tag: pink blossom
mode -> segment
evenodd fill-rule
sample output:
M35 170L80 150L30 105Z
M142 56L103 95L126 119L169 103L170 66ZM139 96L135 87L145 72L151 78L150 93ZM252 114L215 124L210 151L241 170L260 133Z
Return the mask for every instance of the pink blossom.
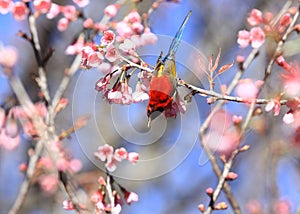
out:
M131 28L127 22L121 21L122 22L118 22L116 25L116 28L118 35L122 37L123 38L130 38L130 37L133 33Z
M105 207L102 201L100 201L95 204L97 210L97 214L100 213L98 214L103 214L105 213L101 212L105 210Z
M20 2L15 2L12 8L13 17L17 20L20 21L25 19L29 13L29 10L24 2L18 1Z
M64 200L62 206L63 204L63 209L68 210L74 210L75 208L71 200Z
M250 30L251 38L251 46L254 48L258 48L264 43L265 39L265 34L263 30L259 27L255 27Z
M51 3L51 6L49 11L46 16L47 16L48 19L52 19L56 17L60 12L61 10L61 6L58 5L54 3Z
M94 153L94 156L99 159L99 160L104 161L111 159L113 155L113 149L114 151L113 147L107 144L103 145L105 146L100 146L98 147L98 151Z
M109 30L106 31L105 30L101 39L101 44L106 46L111 44L113 43L115 39L115 35L113 31Z
M115 150L114 157L116 160L121 161L127 158L128 153L124 147L120 148L119 148Z
M117 51L116 52L115 47L113 44L109 44L111 45L108 45L106 52L105 57L109 62L115 62L118 58L119 57Z
M112 68L111 64L106 62L102 62L98 67L98 68L103 74L107 74L111 72L111 68Z
M116 16L117 13L119 8L119 5L115 4L110 4L112 5L108 5L104 10L105 15L110 16L108 17L112 17Z
M227 156L231 154L234 149L238 147L239 141L239 135L236 131L235 129L228 129L221 132L220 132L213 130L209 131L205 136L205 140L206 144L211 150L212 152L216 152L221 155L225 155Z
M100 176L97 181L100 185L104 185L105 187L106 183L105 179L101 176Z
M0 0L0 13L4 15L5 14L6 14L11 11L11 10L13 6L13 1L11 0Z
M105 165L107 170L111 172L115 171L117 167L117 163L120 162L114 157L116 156L110 156L109 160L108 158Z
M18 148L16 147L20 144L21 138L20 140L20 135L17 135L17 136L13 138L7 135L6 136L6 131L4 127L0 132L0 145L4 146L2 147L8 150L12 150L16 148Z
M53 169L54 165L50 157L44 157L44 156L40 158L38 162L38 166L41 168L43 168L49 170Z
M69 167L69 161L67 160L63 157L59 158L56 162L56 165L59 171L66 171Z
M291 65L286 62L283 57L278 57L276 61L279 65L283 67L287 72L286 74L282 74L284 87L286 93L288 97L297 97L300 91L300 85L299 87L300 81L300 72L299 65L296 61L293 65L292 63Z
M232 120L233 124L238 125L239 123L240 125L243 119L243 117L242 116L234 115L233 114Z
M283 122L286 124L290 124L294 122L295 120L294 116L292 112L288 112L284 115L283 120Z
M243 63L245 61L245 57L240 55L239 54L236 58L236 61L239 63Z
M279 200L275 202L274 208L275 214L289 214L293 213L291 211L291 204L289 200Z
M121 209L122 209L120 204L117 204L116 206L111 209L111 214L120 214L121 213Z
M102 62L104 58L104 57L100 52L96 51L95 52L91 52L88 56L87 62L87 66L94 67L95 67L99 66Z
M50 10L51 6L51 0L34 0L33 3L33 4L35 11L41 12L42 13L46 13Z
M94 22L93 19L89 18L87 19L83 22L83 26L86 28L92 28L94 26Z
M290 26L290 24L292 20L291 15L288 13L286 13L281 17L279 22L280 26L285 27L287 27L289 24Z
M90 2L89 0L73 0L74 3L78 5L78 6L82 8L88 5Z
M101 202L102 201L104 197L102 193L103 192L98 191L94 193L93 193L90 198L90 200L94 203L96 203L100 201Z
M1 50L0 48L0 65L4 66L2 67L6 67L10 68L13 67L16 63L18 59L18 53L16 48L11 46L5 46L4 48L3 46Z
M140 22L139 23L141 22L141 17L139 13L135 10L132 10L128 15L124 17L124 21L130 23Z
M261 11L257 9L252 9L252 11L250 13L248 19L247 17L247 21L251 26L255 26L260 24L263 23L263 15Z
M142 102L149 99L149 97L148 93L147 93L143 90L142 89L142 85L140 81L136 84L136 88L132 95L132 98L133 102L137 103L138 102Z
M267 104L265 107L265 110L268 112L272 110L272 108L274 112L274 116L278 116L280 112L281 105L278 99L271 99Z
M45 193L49 194L53 194L57 189L58 185L58 179L56 175L51 174L49 175L44 175L40 177L39 182L41 187Z
M111 76L105 76L104 78L100 78L96 83L95 88L98 92L103 91L103 92L107 91L107 87L109 83L110 77Z
M11 138L15 138L19 133L19 131L16 119L11 117L10 117L6 119L5 128L5 134Z
M133 23L132 23L131 27L134 32L139 34L140 33L143 31L144 27L140 22L135 22Z
M119 45L119 49L120 49L124 52L129 54L133 54L135 50L135 44L129 39L125 39L125 41L121 44Z
M100 32L104 32L104 31L109 29L108 25L107 25L103 23L99 22L94 24L94 29L99 31Z
M133 202L137 202L139 198L137 194L133 192L128 192L126 191L124 195L124 197L126 201L127 204L131 204Z
M66 18L62 18L58 21L57 26L58 30L60 31L64 31L68 28L69 24L69 20Z
M81 160L77 159L72 159L69 164L70 169L74 172L75 172L75 173L80 171L82 168L82 164Z
M84 46L84 39L85 38L81 37L76 41L77 42L73 44L68 46L66 50L65 51L66 54L69 55L75 55L81 53L82 50Z
M122 97L122 93L120 91L116 90L110 90L107 94L107 99L108 99L110 103L121 104Z
M139 159L139 154L135 152L129 152L127 157L128 161L132 163L132 164L136 164Z
M246 31L247 30L242 30L238 32L238 36L237 43L241 46L239 47L244 48L246 47L250 44L251 40L251 37L250 32Z
M67 5L62 7L62 12L65 17L66 18L70 20L74 20L76 17L76 11L77 13L75 6L71 5Z
M157 37L157 36L150 31L150 28L146 28L144 32L141 36L141 43L144 45L148 44L152 44L152 45L156 44L158 38Z
M259 88L257 84L252 81L254 80L246 78L248 79L243 79L239 81L239 83L235 89L238 96L246 100L256 99Z

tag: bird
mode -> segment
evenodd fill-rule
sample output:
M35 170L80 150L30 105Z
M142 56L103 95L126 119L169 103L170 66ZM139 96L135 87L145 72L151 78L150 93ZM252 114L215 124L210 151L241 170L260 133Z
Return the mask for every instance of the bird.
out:
M151 121L157 117L168 108L172 107L173 100L177 92L177 76L176 67L175 54L179 46L184 29L191 15L192 11L189 11L176 34L173 39L170 45L167 55L163 58L163 52L161 52L156 62L150 83L149 88L149 100L147 108L148 126L149 128L151 124Z

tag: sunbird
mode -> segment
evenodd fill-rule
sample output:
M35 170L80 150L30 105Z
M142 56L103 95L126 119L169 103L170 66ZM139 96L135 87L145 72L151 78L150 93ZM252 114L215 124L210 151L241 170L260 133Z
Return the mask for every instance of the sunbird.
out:
M161 114L165 109L172 107L173 100L177 90L177 76L175 58L175 54L177 50L180 43L183 32L184 29L192 12L193 11L189 11L180 27L172 41L167 55L163 59L161 51L160 55L157 60L150 83L149 90L149 102L147 108L148 123L148 127L150 127L151 121Z

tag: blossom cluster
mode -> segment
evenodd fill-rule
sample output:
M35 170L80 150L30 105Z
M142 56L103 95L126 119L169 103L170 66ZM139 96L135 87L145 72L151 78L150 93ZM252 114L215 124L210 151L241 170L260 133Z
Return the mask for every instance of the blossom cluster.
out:
M37 130L32 121L32 115L28 115L28 114L22 106L15 106L6 111L4 108L0 107L0 146L6 149L10 150L14 149L19 145L20 141L20 133L18 123L18 120L22 126L25 136L33 138L39 137L38 136ZM47 112L45 105L41 102L35 103L35 110L37 114L43 118L46 116Z
M266 35L268 35L276 40L279 38L289 25L292 19L292 15L296 12L296 8L291 8L287 13L283 14L278 23L278 24L274 25L273 20L273 14L267 11L264 15L259 9L253 9L250 13L247 19L248 23L251 27L250 31L242 30L238 32L238 37L237 42L242 49L250 45L254 48L258 48L263 45L265 41Z
M39 159L36 168L36 175L34 181L38 183L43 192L48 195L51 195L55 193L59 186L58 186L60 181L57 175L57 170L63 172L67 172L73 174L78 172L82 169L82 164L81 160L74 158L69 157L62 147L62 142L58 141L58 142L53 143L52 148L53 152L55 151L59 154L59 158L55 162L48 156L44 156ZM26 163L22 163L19 167L21 171L26 171L28 167Z
M62 14L62 19L61 17L58 23L58 29L61 31L65 30L68 26L70 22L76 20L78 16L77 8L73 5L68 5L62 6L52 2L52 0L33 0L30 8L30 1L19 1L15 2L12 0L0 0L0 14L6 14L11 12L13 16L16 20L21 21L25 19L29 14L32 8L36 14L46 14L47 18L52 19L56 17L57 15ZM84 7L89 4L89 0L72 0L78 7Z
M127 152L125 148L119 148L115 150L114 149L113 147L107 144L106 144L102 146L99 146L98 150L94 153L94 156L98 159L104 162L105 162L106 169L111 172L115 171L117 167L117 164L123 161L123 160L127 160L133 164L136 164L139 158L139 154L135 152Z
M99 187L98 188L97 192L93 193L91 196L91 200L95 206L95 212L98 214L102 214L106 212L114 213L115 214L119 214L121 211L123 203L122 198L124 198L125 202L129 205L133 202L137 202L139 198L137 194L133 192L128 191L122 186L114 181L112 181L111 186L112 188L115 184L116 185L118 186L119 192L115 189L111 189L114 199L114 207L110 206L112 205L106 201L107 196L108 194L107 189L107 185L108 185L104 178L101 175L98 180ZM124 197L121 197L121 193L122 195Z

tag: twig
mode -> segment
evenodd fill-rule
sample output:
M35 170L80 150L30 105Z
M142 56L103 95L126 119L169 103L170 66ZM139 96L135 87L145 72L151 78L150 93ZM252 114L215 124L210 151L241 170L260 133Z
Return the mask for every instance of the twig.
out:
M29 21L29 26L32 38L32 45L35 55L38 65L39 80L38 83L44 96L46 101L49 103L50 101L50 97L48 89L47 81L45 72L44 63L41 54L41 49L39 41L39 39L36 26L35 17L33 14L30 14L28 19Z
M255 104L266 104L272 100L270 99L256 99L249 101L249 99L244 99L240 97L232 96L228 95L224 95L211 90L208 90L197 87L187 83L182 80L179 80L178 83L179 85L184 86L189 89L195 91L201 95L202 96L210 96L216 98L214 101L220 100L237 102L240 103L244 103L255 102ZM281 100L279 101L281 105L285 105L287 101L288 100Z

